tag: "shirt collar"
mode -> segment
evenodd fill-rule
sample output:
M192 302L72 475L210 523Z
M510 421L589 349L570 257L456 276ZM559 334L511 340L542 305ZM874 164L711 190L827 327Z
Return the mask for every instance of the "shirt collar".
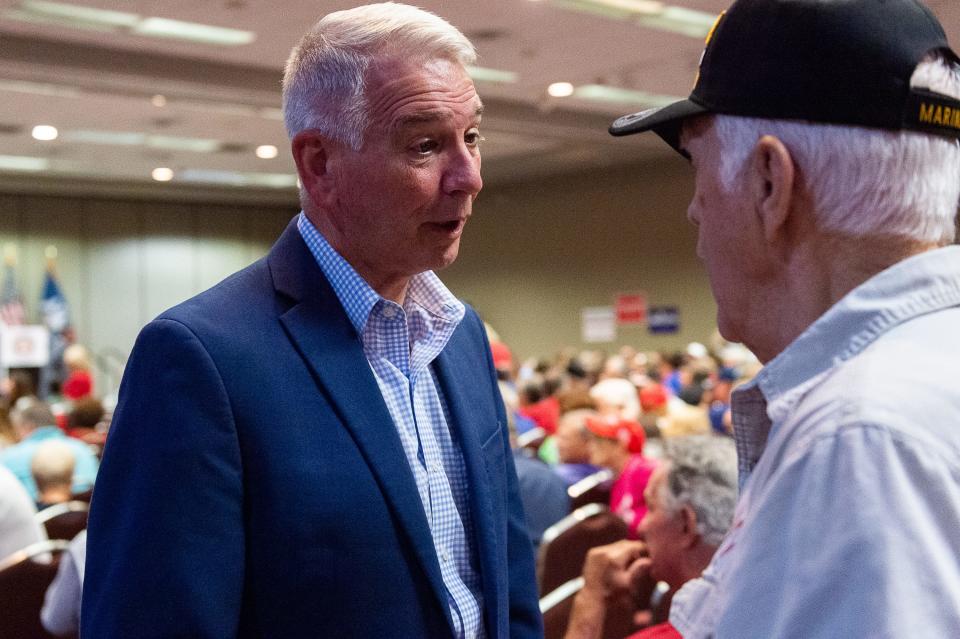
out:
M59 437L63 434L59 427L52 425L47 425L45 426L37 427L24 438L24 441L29 440L36 441L48 439L54 437Z
M782 352L765 366L755 379L733 393L732 405L738 449L742 462L741 471L749 471L758 459L775 424L782 421L811 384L833 368L859 354L887 331L916 317L960 304L960 246L951 246L924 252L903 260L876 275L851 291L812 324Z
M371 311L383 299L329 243L302 211L298 217L297 226L311 253L333 288L355 330L362 336ZM404 310L409 313L417 308L421 308L438 319L456 324L461 321L465 313L465 307L445 286L432 271L425 271L411 278L404 304Z

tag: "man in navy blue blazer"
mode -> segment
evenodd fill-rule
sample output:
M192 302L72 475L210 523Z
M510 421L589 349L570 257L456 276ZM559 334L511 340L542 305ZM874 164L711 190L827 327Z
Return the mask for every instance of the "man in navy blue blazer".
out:
M82 625L83 637L443 638L542 637L530 542L526 535L504 415L482 321L452 295L432 272L453 262L475 197L480 190L481 102L465 69L476 59L470 41L442 19L413 7L389 3L330 13L306 35L290 56L284 80L284 112L300 179L302 209L266 257L154 320L141 333L128 363L90 514Z

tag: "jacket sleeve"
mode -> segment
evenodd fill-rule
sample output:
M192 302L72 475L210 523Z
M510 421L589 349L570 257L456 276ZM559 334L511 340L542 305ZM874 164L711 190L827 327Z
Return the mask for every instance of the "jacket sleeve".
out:
M100 639L135 637L187 637L200 638L234 637L237 632L244 580L243 491L238 437L229 399L214 361L196 335L182 323L168 318L153 321L141 332L125 371L118 405L105 448L104 456L94 491L88 529L88 547L81 618L82 636Z

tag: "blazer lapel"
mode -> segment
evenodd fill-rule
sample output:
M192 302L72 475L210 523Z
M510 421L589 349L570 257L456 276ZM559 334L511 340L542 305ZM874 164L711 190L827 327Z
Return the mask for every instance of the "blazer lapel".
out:
M479 557L484 596L484 615L488 634L493 637L497 632L497 608L501 599L495 577L501 570L497 563L501 555L497 539L497 520L494 513L486 466L483 457L481 435L505 426L487 421L495 420L495 413L477 408L490 405L489 386L472 380L484 371L477 371L484 354L470 344L463 343L467 338L465 327L462 323L445 348L435 361L435 371L451 415L451 427L458 436L468 474L469 492L476 533L476 551Z
M446 591L431 534L412 472L408 463L397 431L363 351L361 343L332 288L302 239L294 221L290 224L268 256L275 289L295 302L291 307L280 315L282 325L331 401L344 425L351 433L420 563L445 616L452 627Z

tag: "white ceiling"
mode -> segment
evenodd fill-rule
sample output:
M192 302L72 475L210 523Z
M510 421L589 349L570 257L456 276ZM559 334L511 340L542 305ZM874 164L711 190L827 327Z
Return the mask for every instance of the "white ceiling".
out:
M20 0L0 0L0 185L42 181L71 184L94 180L109 185L151 184L151 170L161 165L175 170L175 183L194 170L202 180L229 172L290 176L294 173L281 120L277 119L281 71L291 46L322 15L357 3L322 0L163 0L63 0L59 2L253 31L257 37L251 44L225 47L52 25L28 24L3 17L4 11L18 7ZM488 109L484 118L484 172L488 183L668 156L669 152L653 135L614 140L605 131L612 118L644 107L640 104L600 104L576 99L547 97L546 87L556 81L606 85L682 97L689 93L703 45L700 39L641 27L634 23L569 11L556 1L508 0L447 1L429 0L417 3L447 18L475 41L482 66L518 73L517 84L477 83ZM144 145L97 145L69 139L84 130L219 140L219 151L203 153ZM960 1L930 0L926 3L941 19L955 48L960 41ZM42 172L2 169L4 156L43 158L50 166ZM725 8L729 0L673 0L670 4L715 14ZM30 132L36 124L51 124L61 131L60 139L49 142L34 141ZM253 150L264 143L280 147L277 159L259 160ZM166 106L154 106L150 99L159 93L167 98ZM275 192L287 198L294 190L288 186ZM12 91L11 82L29 82Z

